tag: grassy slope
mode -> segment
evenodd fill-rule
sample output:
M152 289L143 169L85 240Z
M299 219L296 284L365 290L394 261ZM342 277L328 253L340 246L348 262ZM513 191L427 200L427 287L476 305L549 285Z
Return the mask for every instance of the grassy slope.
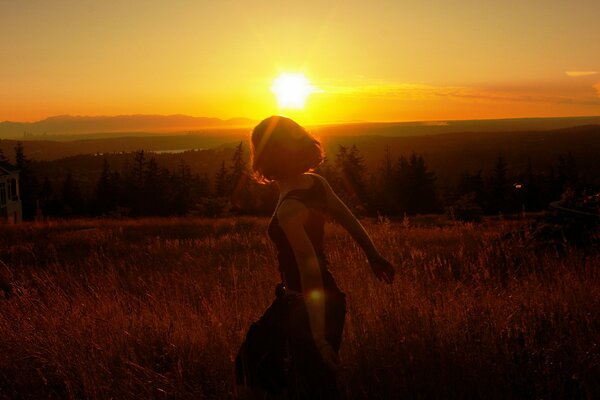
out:
M18 294L7 300L0 300L0 399L9 398L235 398L232 361L248 327L272 301L274 284L278 281L273 250L265 235L265 219L202 220L185 218L118 221L78 221L2 226L0 237L0 274L15 283ZM373 280L358 249L338 226L328 226L327 236L331 267L348 296L349 310L342 351L345 370L339 381L348 398L573 398L600 395L597 379L600 373L600 257L569 248L563 253L540 251L501 238L515 226L503 222L486 225L420 227L397 223L366 223L376 242L398 267L398 277L391 288Z

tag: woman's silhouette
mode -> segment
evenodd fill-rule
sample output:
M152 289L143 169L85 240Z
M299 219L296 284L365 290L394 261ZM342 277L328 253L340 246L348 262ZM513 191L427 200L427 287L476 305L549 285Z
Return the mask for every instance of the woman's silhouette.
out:
M339 397L336 382L336 374L339 363L338 355L346 311L345 295L337 286L328 266L323 247L324 217L330 215L346 229L363 250L376 277L388 283L393 282L394 268L378 251L363 227L346 206L337 196L323 177L310 172L323 161L321 144L293 120L279 116L273 116L264 120L254 128L252 135L252 166L258 180L263 182L276 181L280 191L279 200L267 230L277 249L281 282L276 288L276 299L257 322L252 324L236 358L236 376L239 385L275 395L282 394L295 399L334 399Z

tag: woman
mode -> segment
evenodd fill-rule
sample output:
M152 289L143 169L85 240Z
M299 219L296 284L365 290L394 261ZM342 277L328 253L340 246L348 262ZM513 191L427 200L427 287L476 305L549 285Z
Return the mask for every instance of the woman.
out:
M267 230L277 249L281 282L276 289L276 298L260 319L252 324L236 358L237 383L275 395L284 394L289 398L308 399L334 399L339 397L336 385L336 373L339 363L338 355L346 310L345 295L340 291L328 269L323 247L324 217L329 215L342 225L362 248L376 277L388 283L392 283L395 269L378 251L362 225L336 195L323 177L310 172L322 162L323 155L320 143L298 124L290 119L279 116L273 116L264 120L254 128L252 135L252 164L255 175L260 182L276 182L280 192L279 200Z

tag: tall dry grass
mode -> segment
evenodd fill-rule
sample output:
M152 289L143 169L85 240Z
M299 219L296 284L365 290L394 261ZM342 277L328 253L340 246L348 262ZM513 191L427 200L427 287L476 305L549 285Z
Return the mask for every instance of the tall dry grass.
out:
M273 249L265 236L266 219L243 218L216 220L189 219L89 220L3 226L0 230L0 274L13 283L15 295L0 301L0 398L50 398L129 399L148 398L213 399L236 398L232 361L250 323L261 315L272 299L278 277ZM348 297L349 308L342 349L343 372L339 379L342 390L348 399L435 398L592 398L600 396L600 256L588 250L568 249L560 251L530 247L503 236L515 227L504 223L439 227L414 227L398 223L366 223L377 245L398 267L397 279L391 287L374 280L361 253L338 226L327 227L327 246L331 268Z

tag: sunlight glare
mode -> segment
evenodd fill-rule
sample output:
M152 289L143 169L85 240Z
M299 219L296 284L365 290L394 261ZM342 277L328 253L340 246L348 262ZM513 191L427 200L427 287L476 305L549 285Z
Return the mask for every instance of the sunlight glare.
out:
M315 91L313 87L303 73L282 73L273 81L272 90L276 97L280 108L303 109L308 96Z

